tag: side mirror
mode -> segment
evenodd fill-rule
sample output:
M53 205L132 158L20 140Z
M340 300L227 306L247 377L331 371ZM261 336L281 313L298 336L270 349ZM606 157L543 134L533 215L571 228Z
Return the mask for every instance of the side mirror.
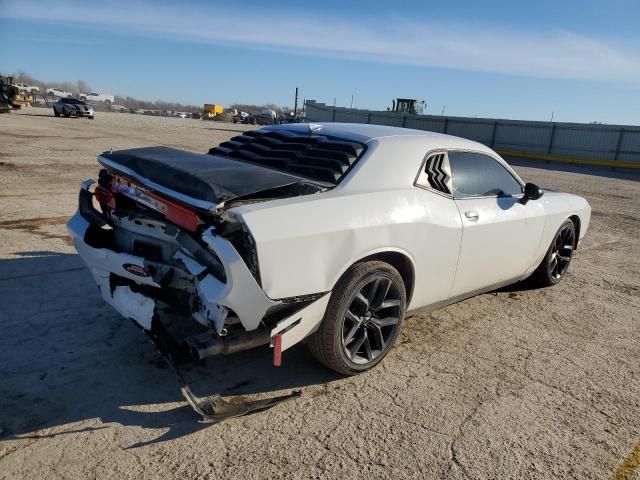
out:
M537 200L541 198L544 194L544 190L538 186L532 183L526 183L524 187L524 194L520 202L524 205L530 200Z

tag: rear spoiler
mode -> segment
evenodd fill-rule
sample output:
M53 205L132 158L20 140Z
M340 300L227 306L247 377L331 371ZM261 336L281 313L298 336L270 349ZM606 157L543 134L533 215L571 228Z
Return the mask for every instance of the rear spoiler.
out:
M98 162L109 169L123 174L137 181L143 185L157 192L177 200L185 204L208 212L214 214L224 207L224 202L216 203L206 201L194 198L184 194L170 189L150 180L130 169L107 158L100 154L97 158Z

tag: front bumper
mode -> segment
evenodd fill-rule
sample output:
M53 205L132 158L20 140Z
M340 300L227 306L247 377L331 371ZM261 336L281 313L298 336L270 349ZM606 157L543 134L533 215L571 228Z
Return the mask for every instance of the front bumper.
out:
M63 110L63 114L67 114L80 117L90 117L88 118L94 117L95 114L93 110L81 110L77 109L73 108L75 109L68 109Z
M105 301L125 317L132 319L144 329L151 330L154 316L158 314L158 301L144 293L144 287L155 289L168 288L163 279L168 277L180 279L182 285L190 285L190 290L197 299L198 308L192 312L192 319L222 335L228 314L232 312L236 315L245 331L251 331L259 328L270 309L282 305L281 301L269 299L256 281L241 257L230 242L215 233L211 227L202 234L202 240L219 259L224 269L226 281L222 281L213 275L188 252L183 249L178 250L174 256L175 263L169 264L152 261L142 257L96 245L94 238L97 231L106 224L105 218L92 205L92 194L89 189L92 182L86 181L80 193L78 211L66 225L76 249L93 276ZM316 330L324 315L329 298L328 292L291 315L270 326L272 339L278 334L281 338L281 349L285 350ZM133 282L131 286L113 283L114 276Z

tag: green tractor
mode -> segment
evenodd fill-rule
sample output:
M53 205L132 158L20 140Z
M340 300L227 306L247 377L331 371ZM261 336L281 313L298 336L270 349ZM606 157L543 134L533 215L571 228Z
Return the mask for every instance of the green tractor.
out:
M426 107L425 100L402 98L397 98L392 101L392 108L387 110L399 113L423 114Z

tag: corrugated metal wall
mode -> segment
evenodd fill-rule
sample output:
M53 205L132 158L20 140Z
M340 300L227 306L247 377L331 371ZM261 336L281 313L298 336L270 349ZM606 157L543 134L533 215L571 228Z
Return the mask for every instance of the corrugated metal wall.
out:
M305 105L305 110L307 121L322 122L364 123L404 127L450 134L477 141L493 148L510 151L619 162L628 162L640 167L640 127L611 125L543 122L493 119L403 114L391 112L363 110L329 106L309 99Z

